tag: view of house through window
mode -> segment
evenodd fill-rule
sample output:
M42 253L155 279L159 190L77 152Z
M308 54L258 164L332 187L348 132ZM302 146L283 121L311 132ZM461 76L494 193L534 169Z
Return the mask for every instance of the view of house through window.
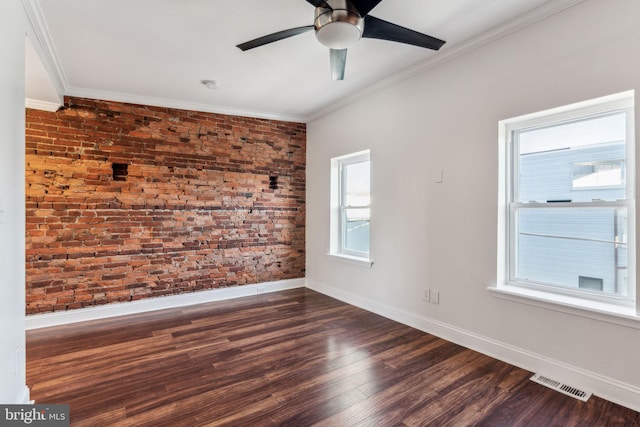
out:
M509 190L507 196L507 279L510 284L579 295L631 299L635 294L630 286L633 246L632 227L633 171L633 109L626 103L617 101L601 104L591 108L550 115L508 124L507 128L509 141L507 161L511 172L507 178Z
M343 203L341 207L344 224L343 231L344 235L343 244L343 252L363 253L368 254L369 250L370 195L369 193L370 181L370 164L369 160L360 159L363 160L351 163L343 163L342 172L342 187Z

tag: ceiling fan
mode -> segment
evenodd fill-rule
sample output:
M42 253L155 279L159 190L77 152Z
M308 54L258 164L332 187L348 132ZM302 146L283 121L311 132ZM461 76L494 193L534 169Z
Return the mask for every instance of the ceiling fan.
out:
M446 41L370 16L369 12L383 0L305 0L316 7L314 25L302 26L281 31L271 34L237 45L238 48L244 51L258 47L307 32L313 29L319 42L330 49L330 57L331 71L333 80L343 80L345 70L347 47L359 41L361 37L387 40L435 50L439 50Z

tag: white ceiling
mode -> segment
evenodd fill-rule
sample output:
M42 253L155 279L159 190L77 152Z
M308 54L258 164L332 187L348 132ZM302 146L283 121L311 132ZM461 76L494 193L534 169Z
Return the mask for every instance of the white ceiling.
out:
M304 0L24 0L34 32L38 55L27 55L27 97L33 100L50 100L53 86L61 94L181 108L306 122L318 117L364 94L475 48L574 4L582 0L383 0L370 14L374 16L446 40L447 44L438 52L407 45L374 39L362 39L348 51L345 81L331 81L328 50L316 41L313 31L245 52L235 47L239 43L281 30L313 23L314 8ZM219 80L220 88L212 91L200 84L203 79ZM46 69L50 78L49 86L42 83L42 73ZM39 56L44 65L36 64Z

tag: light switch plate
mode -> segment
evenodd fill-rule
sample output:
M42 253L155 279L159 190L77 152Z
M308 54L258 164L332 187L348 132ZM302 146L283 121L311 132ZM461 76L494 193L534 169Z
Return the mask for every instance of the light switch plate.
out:
M439 291L437 290L431 290L430 293L430 301L435 304L439 304Z

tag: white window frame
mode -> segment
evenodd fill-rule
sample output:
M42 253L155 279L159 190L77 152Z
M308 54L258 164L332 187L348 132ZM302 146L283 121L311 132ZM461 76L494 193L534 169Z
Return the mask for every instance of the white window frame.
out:
M330 226L331 230L329 256L335 260L348 263L367 267L371 267L373 263L371 259L370 252L371 245L369 241L369 252L364 252L348 250L345 248L346 232L346 211L349 209L371 209L371 205L365 206L347 206L344 186L346 180L345 176L346 170L345 166L363 162L370 162L370 150L362 151L338 157L331 159L331 215ZM371 218L369 218L370 230L371 228Z
M498 259L497 284L488 288L500 296L508 299L582 315L586 312L603 314L607 321L612 316L633 319L633 327L640 327L636 321L640 319L640 305L636 299L638 283L636 268L636 220L635 210L637 186L635 168L636 161L635 132L634 91L622 93L580 103L506 120L499 122L499 172L498 241ZM529 282L514 280L515 262L516 255L515 246L516 234L514 216L518 203L516 203L518 146L513 141L514 131L529 129L578 120L614 112L620 111L627 113L626 173L627 193L625 201L596 201L585 203L539 203L540 207L608 207L619 205L626 207L628 218L628 295L623 297ZM527 203L527 208L536 208L531 204Z

